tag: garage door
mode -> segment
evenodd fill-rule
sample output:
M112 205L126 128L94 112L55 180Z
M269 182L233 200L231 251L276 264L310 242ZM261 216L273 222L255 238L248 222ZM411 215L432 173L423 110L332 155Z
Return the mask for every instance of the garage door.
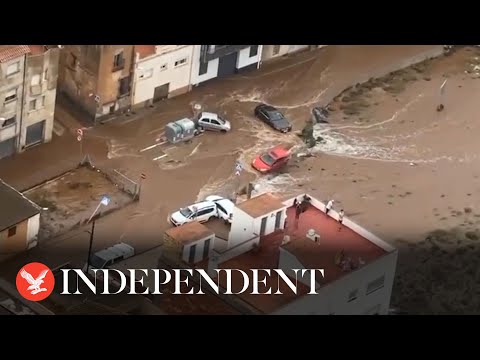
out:
M9 139L2 142L0 142L0 159L6 157L13 155L15 153L16 137Z
M153 102L157 102L168 98L169 90L169 83L163 85L155 87L154 91Z
M233 53L219 58L218 73L217 77L219 78L235 74L236 72L236 68L238 55L238 51Z
M26 138L26 146L29 146L34 145L43 141L45 122L46 121L43 121L36 123L27 127Z

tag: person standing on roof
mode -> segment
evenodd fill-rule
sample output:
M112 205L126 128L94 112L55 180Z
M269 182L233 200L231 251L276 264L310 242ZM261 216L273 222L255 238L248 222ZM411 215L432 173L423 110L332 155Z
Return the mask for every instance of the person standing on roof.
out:
M344 216L344 211L342 208L338 214L338 217L339 227L338 231L341 231L342 227L343 220Z
M333 207L335 200L334 201L333 199L329 201L326 206L325 213L327 216L329 212Z

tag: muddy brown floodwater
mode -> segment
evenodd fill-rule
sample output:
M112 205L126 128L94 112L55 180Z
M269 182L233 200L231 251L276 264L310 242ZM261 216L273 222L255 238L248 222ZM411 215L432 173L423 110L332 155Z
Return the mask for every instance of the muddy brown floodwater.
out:
M24 195L44 209L42 212L42 218L40 236L40 241L49 239L68 231L81 222L88 219L93 213L100 201L103 195L107 195L110 199L110 203L106 206L102 205L99 211L100 213L109 212L122 207L132 202L132 198L117 187L98 172L87 167L81 167L66 174L59 178L25 192Z

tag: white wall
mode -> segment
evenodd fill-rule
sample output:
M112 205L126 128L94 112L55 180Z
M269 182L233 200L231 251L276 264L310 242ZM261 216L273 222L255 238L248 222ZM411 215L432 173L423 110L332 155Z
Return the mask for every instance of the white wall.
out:
M169 93L189 86L194 46L192 45L186 45L169 52L152 55L144 59L138 59L135 70L133 103L136 104L142 103L153 98L155 87L169 83ZM175 62L183 58L187 58L187 63L175 67ZM147 78L145 77L152 69L152 75ZM166 64L166 69L161 68Z
M277 210L261 216L261 217L255 219L239 208L235 207L233 211L233 219L228 241L229 242L228 247L231 248L252 238L260 235L261 226L261 222L264 217L267 217L267 221L264 235L267 235L275 231L275 226L276 214L278 211L282 211L280 223L280 229L284 228L286 216L286 207Z
M233 210L232 222L230 231L228 239L228 247L231 248L239 244L256 236L254 223L254 219L242 210L235 206Z
M27 228L27 232L26 245L28 248L30 244L35 241L39 241L37 240L40 224L40 214L37 214L29 219L28 221Z
M307 314L318 315L327 315L331 314L342 315L356 315L365 314L377 305L379 309L379 314L387 314L389 309L391 294L395 273L396 264L398 252L394 251L346 275L334 282L318 289L318 295L306 295L272 313L276 315L303 315ZM382 276L385 275L385 280L383 288L379 289L374 292L367 295L366 292L368 283ZM350 292L358 288L358 298L350 302L348 301Z
M259 45L258 49L257 54L256 56L250 57L250 47L240 50L238 54L237 63L237 69L240 69L253 64L258 64L261 60L262 49L263 45Z
M294 271L291 269L305 269L304 265L298 260L298 258L288 251L283 248L280 248L279 265L278 264L279 269L283 269L285 273L293 278L297 276L299 281L308 286L310 286L310 278L308 274L301 276L301 272L299 272L295 275Z
M189 260L190 248L195 245L196 245L194 262L195 263L199 262L203 260L203 256L204 248L208 239L210 239L209 252L209 253L208 257L214 246L215 238L214 234L205 238L189 244L184 246L183 249L182 256L182 260L188 263Z
M200 83L217 77L218 72L219 58L210 61L208 65L208 69L206 74L199 75L199 71L201 51L201 45L194 45L193 56L193 60L191 70L191 77L190 81L192 85L197 85Z

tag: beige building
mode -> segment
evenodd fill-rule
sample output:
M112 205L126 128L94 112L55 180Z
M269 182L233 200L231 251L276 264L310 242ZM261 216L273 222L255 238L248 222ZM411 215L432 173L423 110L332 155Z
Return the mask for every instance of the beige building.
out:
M266 61L289 54L304 50L310 49L314 49L323 47L328 45L263 45L262 57L262 61Z
M35 246L37 244L40 221L40 208L35 204L26 198L19 192L14 189L0 179L0 259L10 256Z
M186 93L191 89L190 80L194 45L135 45L135 65L132 96L133 100L132 105L139 105L148 104Z
M62 50L60 58L59 83L59 90L76 106L85 113L87 119L93 122L104 116L129 109L131 105L131 90L134 59L134 45L65 45Z
M0 45L0 158L10 156L17 152L21 152L32 146L50 141L52 137L59 54L59 50L56 46L32 45Z

